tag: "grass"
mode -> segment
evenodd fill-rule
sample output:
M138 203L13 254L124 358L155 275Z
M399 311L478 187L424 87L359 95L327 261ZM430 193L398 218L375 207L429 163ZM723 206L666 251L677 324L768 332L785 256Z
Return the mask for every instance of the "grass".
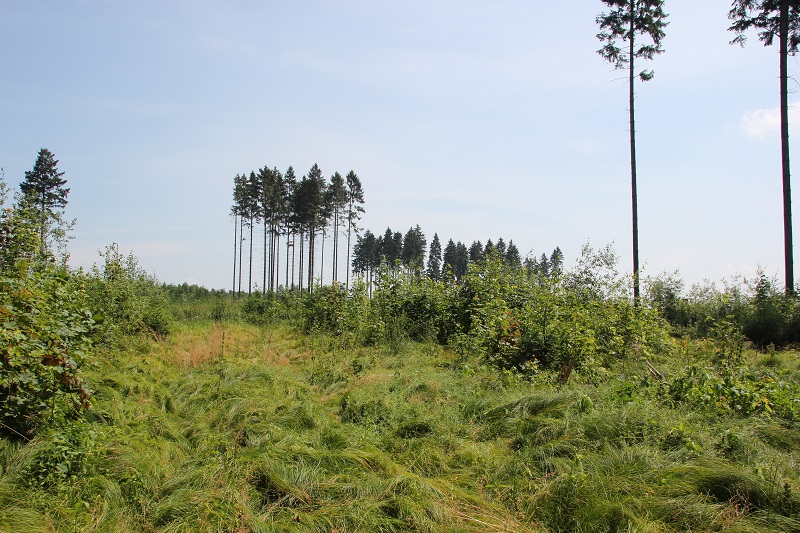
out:
M761 414L746 416L709 405L665 402L644 364L631 360L598 374L574 375L569 385L557 385L555 376L545 372L529 377L502 372L437 346L406 342L386 348L366 348L324 336L304 337L284 326L186 319L165 340L131 339L126 347L103 355L91 376L96 392L93 409L82 419L51 428L26 445L0 440L0 531L95 532L362 532L715 531L800 531L800 427L795 419ZM799 373L797 353L744 354L750 365L797 386ZM692 350L691 360L652 361L670 379L692 364L712 359L702 347Z

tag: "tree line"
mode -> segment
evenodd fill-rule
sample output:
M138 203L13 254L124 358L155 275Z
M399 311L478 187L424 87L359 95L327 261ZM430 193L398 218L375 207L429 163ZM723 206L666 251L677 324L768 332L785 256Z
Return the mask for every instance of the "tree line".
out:
M254 246L254 229L261 226L263 241L262 246L263 268L261 274L261 289L263 293L276 290L280 285L280 278L283 273L285 287L313 290L317 262L316 243L321 237L319 272L321 278L324 265L325 238L330 235L333 241L332 277L334 281L339 281L340 234L345 230L346 240L346 260L349 265L352 236L358 229L358 222L364 212L364 193L359 176L351 169L344 177L336 171L327 182L316 162L307 173L298 179L291 165L285 172L266 166L249 173L237 174L234 179L232 214L234 218L234 247L232 291L241 295L245 266L243 262L245 240L249 248L247 264L247 293L252 294L255 280L253 272ZM345 269L345 285L350 283L350 270ZM281 265L281 251L285 247L283 268Z
M416 225L403 234L388 227L382 235L377 236L369 230L358 236L353 249L353 271L363 275L370 286L376 273L382 266L396 270L400 269L418 276L425 274L429 279L459 282L466 276L470 263L478 264L487 257L497 258L501 263L515 270L524 268L529 274L539 274L548 275L552 270L560 269L563 263L563 254L560 247L556 247L549 257L544 253L538 259L529 255L523 259L512 239L507 242L500 236L495 244L490 238L484 243L477 239L468 247L461 241L455 242L450 238L443 249L437 232L435 233L429 247L421 227Z

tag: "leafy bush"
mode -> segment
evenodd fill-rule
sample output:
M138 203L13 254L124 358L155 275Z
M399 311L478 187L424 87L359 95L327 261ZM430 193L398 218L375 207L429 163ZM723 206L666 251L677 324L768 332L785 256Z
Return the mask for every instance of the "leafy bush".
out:
M110 340L119 336L143 333L159 337L169 333L172 321L172 316L164 290L154 277L146 273L138 264L136 257L132 254L125 256L121 255L115 246L108 246L103 254L104 264L102 268L95 265L84 281L92 310L103 334L102 340Z
M757 373L746 366L715 368L693 365L681 373L659 384L658 394L664 400L673 405L684 404L716 411L731 412L741 415L752 415L775 416L794 421L800 414L799 390L796 384L783 380L770 373Z
M82 370L90 354L94 324L91 313L86 309L85 294L71 282L68 272L51 264L28 270L23 263L16 272L6 270L0 278L0 352L3 367L0 372L0 419L2 432L24 437L33 432L39 420L48 413L52 417L69 405L79 408L87 406L90 392L82 376Z
M560 380L566 381L573 369L590 368L599 363L610 364L610 359L626 357L633 354L647 356L653 353L666 353L673 349L667 326L652 310L634 307L628 295L625 281L616 274L616 256L607 248L597 252L586 246L575 270L546 277L525 275L505 267L500 262L488 260L470 270L467 276L464 293L470 295L466 305L471 319L469 332L483 349L487 358L502 367L521 369L543 367L560 369Z
M24 203L5 209L7 189L0 174L0 357L2 361L0 372L0 432L15 438L28 438L47 414L52 419L71 407L79 409L88 406L90 391L83 378L82 372L92 346L91 335L95 324L87 308L85 291L65 267L56 264L55 256L41 246L35 220Z
M683 294L683 283L676 274L647 279L647 301L666 319L674 326L692 335L718 337L722 326L738 329L749 340L759 348L764 349L770 345L783 346L800 341L800 301L796 294L786 294L774 279L767 277L763 271L759 271L753 283L738 278L723 282L723 290L718 289L714 283L695 284L687 294Z

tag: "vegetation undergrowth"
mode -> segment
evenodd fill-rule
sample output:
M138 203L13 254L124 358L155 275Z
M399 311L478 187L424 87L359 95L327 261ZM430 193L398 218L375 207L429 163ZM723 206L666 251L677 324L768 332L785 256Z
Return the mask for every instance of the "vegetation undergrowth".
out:
M480 355L459 353L431 341L367 346L327 334L305 335L279 319L266 324L196 318L176 321L168 338L135 336L106 351L87 375L95 390L93 407L80 419L51 425L27 444L4 439L0 451L0 531L521 531L706 530L793 531L800 527L796 415L798 363L795 352L767 354L744 349L735 362L719 360L719 353L701 342L687 341L683 358L613 362L600 373L578 368L568 383L559 383L559 369L526 373L499 370Z

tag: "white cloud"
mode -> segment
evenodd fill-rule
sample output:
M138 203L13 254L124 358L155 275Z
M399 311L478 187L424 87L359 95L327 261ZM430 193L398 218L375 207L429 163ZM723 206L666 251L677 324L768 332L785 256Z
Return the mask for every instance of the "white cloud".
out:
M780 112L779 107L777 107L759 109L745 113L741 118L741 128L748 136L759 139L763 139L779 133L780 129ZM789 105L789 115L790 135L797 135L800 131L800 102L794 102Z

